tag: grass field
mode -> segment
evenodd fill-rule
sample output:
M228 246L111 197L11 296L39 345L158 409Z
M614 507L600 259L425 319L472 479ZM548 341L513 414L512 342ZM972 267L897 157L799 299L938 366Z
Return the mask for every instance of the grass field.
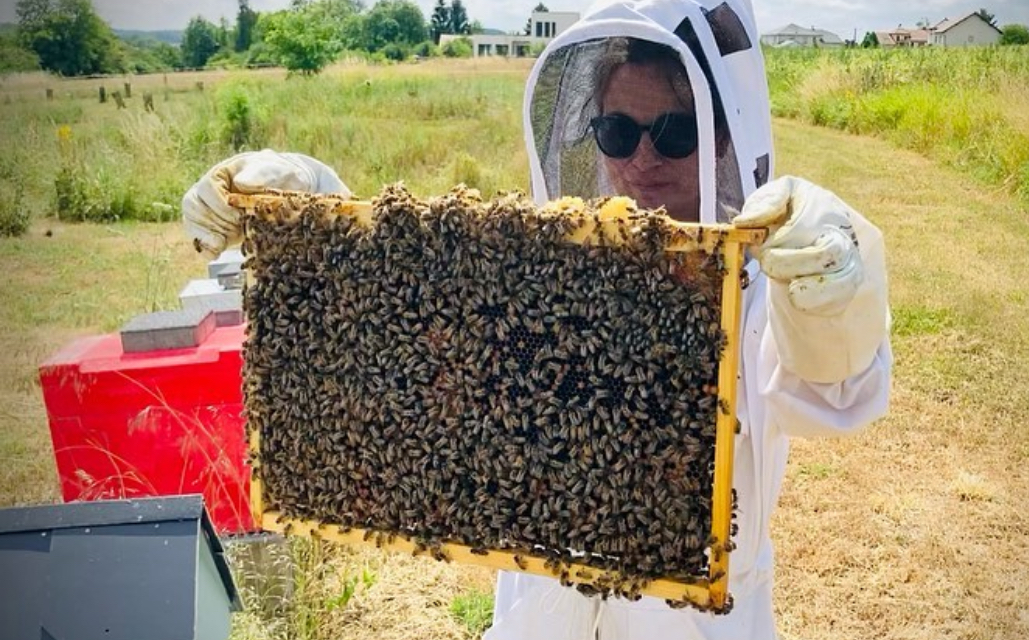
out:
M861 134L880 136L975 176L978 180L1016 195L1029 207L1029 116L1024 106L1029 97L1029 46L896 49L778 49L765 52L774 114Z
M829 187L883 228L887 240L896 363L891 414L857 438L796 442L772 535L778 544L776 607L784 639L888 640L1019 640L1029 636L1029 441L1029 318L1026 314L1029 220L1018 195L961 169L881 140L782 119L775 121L778 172L799 174ZM187 279L205 273L177 225L127 221L98 224L72 224L47 216L54 168L64 162L58 128L70 125L82 167L110 166L111 180L136 186L141 203L162 195L145 184L157 178L169 194L188 185L209 162L228 153L219 131L225 120L219 101L246 86L261 143L313 153L339 168L345 180L361 194L374 193L379 181L403 178L419 193L437 192L464 178L488 188L525 188L527 171L519 133L521 85L528 67L503 64L477 67L464 63L387 68L339 68L312 83L282 83L276 75L171 77L170 100L148 115L133 101L125 112L95 102L95 81L60 83L54 103L46 104L38 78L6 79L0 136L9 152L0 180L22 180L34 216L24 237L0 239L0 354L0 505L54 502L59 497L36 366L74 336L110 331L138 312L175 306L178 290ZM273 615L253 608L235 619L234 640L355 638L467 638L479 635L492 581L490 571L295 541L289 549L297 577L291 604ZM161 77L133 81L160 89Z

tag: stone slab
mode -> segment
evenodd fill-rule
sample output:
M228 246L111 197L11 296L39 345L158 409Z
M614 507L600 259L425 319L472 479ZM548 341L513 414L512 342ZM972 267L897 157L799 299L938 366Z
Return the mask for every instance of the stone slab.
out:
M241 250L237 248L227 250L223 252L216 258L208 263L208 276L212 279L217 279L220 273L228 269L234 268L239 272L244 259Z
M137 316L128 322L120 331L122 346L124 353L138 353L158 350L192 348L200 345L216 328L216 316L210 309L183 309L181 310L156 312Z
M233 308L242 309L242 291L238 289L227 289L220 284L217 279L200 279L190 281L179 295L181 305L183 309L212 309L225 310Z

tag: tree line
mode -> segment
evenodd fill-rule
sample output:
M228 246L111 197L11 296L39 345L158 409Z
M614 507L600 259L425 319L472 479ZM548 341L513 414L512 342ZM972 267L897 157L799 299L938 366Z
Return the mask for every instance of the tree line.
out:
M282 66L302 74L316 73L346 52L376 60L402 60L412 56L471 56L471 41L461 38L439 46L441 36L448 34L467 35L483 31L482 24L470 18L462 0L438 0L429 21L412 0L378 0L369 9L359 0L292 0L288 9L256 12L247 0L237 0L238 8L234 23L222 17L218 24L196 15L185 28L178 46L138 36L119 38L95 10L91 0L17 0L17 28L0 30L0 73L40 69L68 76L121 73L140 73L178 69L194 69L212 66Z

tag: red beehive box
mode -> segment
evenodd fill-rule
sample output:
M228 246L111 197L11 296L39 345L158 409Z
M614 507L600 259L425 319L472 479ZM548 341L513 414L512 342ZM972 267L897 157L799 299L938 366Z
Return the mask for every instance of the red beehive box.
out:
M243 325L218 328L199 347L124 354L119 334L83 338L67 346L40 367L40 375L64 501L89 500L201 493L218 533L239 533L255 529L249 508L249 483L241 387Z

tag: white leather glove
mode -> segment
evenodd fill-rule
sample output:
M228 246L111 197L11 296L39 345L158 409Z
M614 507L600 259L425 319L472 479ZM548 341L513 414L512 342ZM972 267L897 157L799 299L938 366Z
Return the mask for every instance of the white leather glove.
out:
M260 192L270 188L314 193L351 195L350 191L331 168L313 158L298 153L279 153L269 150L238 154L214 166L187 191L182 202L182 211L185 228L197 251L212 256L220 254L227 245L241 241L240 212L228 204L228 194L233 193L249 194Z
M747 199L741 212L733 221L734 225L748 228L769 227L769 239L753 252L769 280L769 320L782 366L805 380L822 383L840 382L867 369L888 333L889 321L884 245L881 232L832 193L803 179L786 176L762 186Z

